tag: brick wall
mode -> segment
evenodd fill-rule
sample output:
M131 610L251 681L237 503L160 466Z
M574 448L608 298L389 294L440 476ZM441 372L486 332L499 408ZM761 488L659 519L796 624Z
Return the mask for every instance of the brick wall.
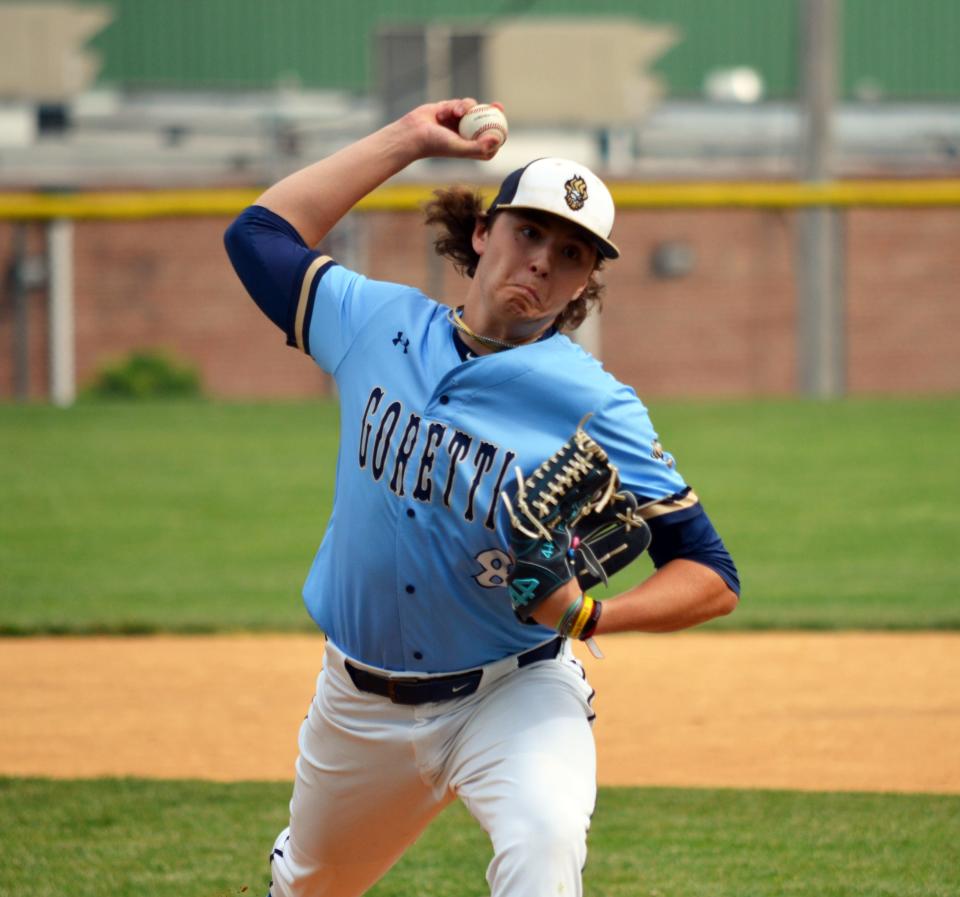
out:
M956 392L960 387L960 208L915 210L855 210L848 214L846 243L850 260L846 292L848 307L848 381L851 392L905 393Z
M245 397L308 396L323 388L324 376L306 357L286 347L283 334L268 321L245 295L229 264L221 243L226 221L201 219L176 219L145 222L88 222L78 227L75 240L78 367L79 382L87 382L105 357L121 355L137 347L165 347L199 365L205 389L212 395Z
M603 313L603 351L612 372L644 395L753 395L790 393L795 388L795 301L792 272L793 222L790 216L777 212L707 210L703 212L636 213L627 218L616 234L623 258L610 265L608 279L609 300ZM669 242L683 243L692 250L693 268L689 275L663 279L654 273L651 260L657 245Z
M789 212L754 210L622 212L614 235L624 256L606 267L608 293L601 319L602 354L608 369L646 396L789 395L798 387L794 274L795 216ZM76 348L78 384L87 385L100 365L138 348L164 348L198 365L207 394L233 398L302 397L327 393L329 381L308 359L285 346L283 336L246 297L221 249L226 219L161 219L152 221L78 222L75 231ZM909 210L852 210L845 215L848 379L851 393L954 392L960 390L960 208ZM375 277L412 283L454 304L465 287L449 266L431 257L427 233L414 215L385 213L353 217L350 222L351 243L337 235L332 252ZM41 399L47 392L46 297L39 291L30 296L31 397ZM9 289L0 298L0 400L14 395L13 320ZM686 276L658 277L650 262L657 245L678 241L692 251L693 268ZM0 222L0 263L5 271L11 258L12 223ZM43 228L31 225L30 251L42 251Z
M0 221L0 401L14 396L17 390L16 351L15 342L18 338L18 318L11 280L11 267L17 237L15 231L23 229L26 253L38 258L45 250L45 230L36 224L16 224ZM39 290L26 293L26 319L28 367L26 373L26 383L21 383L20 388L27 387L29 398L42 399L48 395L48 356L47 323L45 297Z

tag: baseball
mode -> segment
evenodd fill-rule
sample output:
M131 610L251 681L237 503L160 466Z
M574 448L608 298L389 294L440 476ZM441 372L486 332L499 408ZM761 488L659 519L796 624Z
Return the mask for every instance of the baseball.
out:
M459 121L459 135L466 139L475 140L485 133L494 134L498 139L498 146L506 140L508 133L508 125L505 115L498 107L487 104L482 104L472 107Z

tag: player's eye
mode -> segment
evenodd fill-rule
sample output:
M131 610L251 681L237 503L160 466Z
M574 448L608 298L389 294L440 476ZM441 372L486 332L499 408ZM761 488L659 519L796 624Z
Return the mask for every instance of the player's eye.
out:
M575 241L564 245L561 251L562 256L565 260L578 265L584 262L591 257L591 249L579 241Z

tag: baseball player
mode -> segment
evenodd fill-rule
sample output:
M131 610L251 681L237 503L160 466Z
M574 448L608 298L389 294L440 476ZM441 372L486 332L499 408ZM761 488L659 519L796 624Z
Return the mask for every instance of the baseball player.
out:
M374 133L273 185L232 223L226 234L227 253L250 295L288 340L335 378L342 413L334 508L303 590L307 609L326 637L323 665L308 716L302 725L288 828L278 836L271 857L272 897L347 897L361 894L382 877L444 806L458 797L489 835L493 852L486 879L496 897L579 896L596 785L590 685L570 649L572 639L625 631L662 632L686 628L734 610L740 589L736 569L697 497L660 446L642 401L567 337L599 297L598 268L620 254L611 237L615 209L606 185L582 164L555 158L538 159L507 177L489 208L462 187L439 192L427 214L440 231L437 249L466 274L463 294L445 305L409 286L371 280L313 249L358 201L415 160L430 157L492 158L496 138L463 139L457 122L475 102L468 98L423 105ZM583 594L575 575L544 597L530 615L519 614L511 575L515 534L502 495L518 488L514 470L527 474L556 452L583 418L592 413L585 427L619 470L620 486L636 496L652 534L653 576L616 598L597 603Z

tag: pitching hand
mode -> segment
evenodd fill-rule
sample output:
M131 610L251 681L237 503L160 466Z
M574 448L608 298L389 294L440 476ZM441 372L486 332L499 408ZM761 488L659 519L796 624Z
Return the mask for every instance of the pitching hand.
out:
M492 159L500 145L496 136L488 133L475 140L466 140L458 134L459 121L468 110L477 104L476 100L468 97L421 105L407 114L400 121L416 145L418 158L447 157L486 160Z

